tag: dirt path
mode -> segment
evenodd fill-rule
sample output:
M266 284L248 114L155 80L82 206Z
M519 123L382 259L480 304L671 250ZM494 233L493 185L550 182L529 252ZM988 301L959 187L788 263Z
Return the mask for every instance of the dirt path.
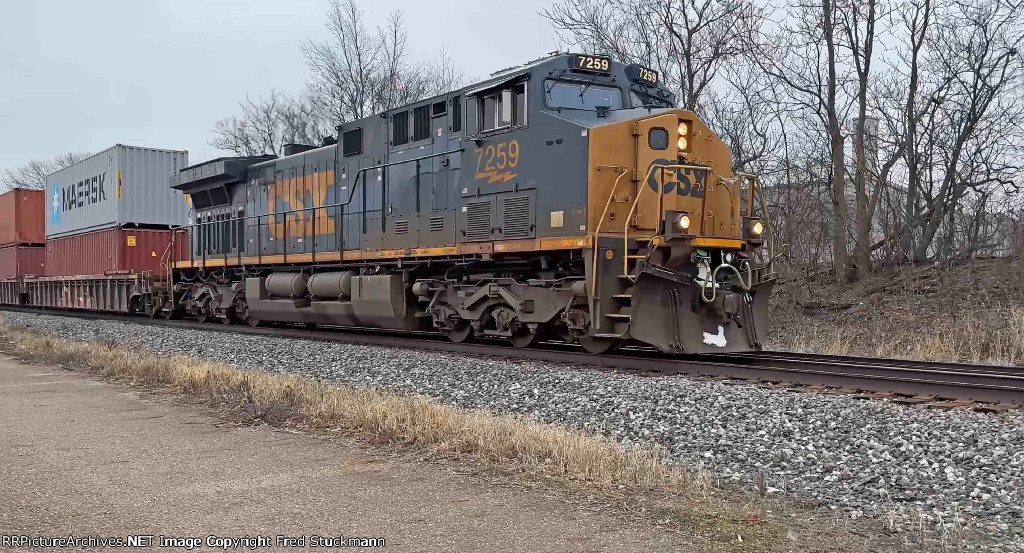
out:
M52 367L25 365L8 358L0 358L0 534L65 537L155 535L152 550L181 551L185 548L158 548L159 537L266 536L274 546L277 536L309 536L385 537L387 551L698 551L677 535L667 535L574 505L542 491L495 486L484 479L450 472L435 464L378 456L352 445L264 428L243 428L222 423L199 408L157 398ZM0 550L30 550L34 548L2 546Z

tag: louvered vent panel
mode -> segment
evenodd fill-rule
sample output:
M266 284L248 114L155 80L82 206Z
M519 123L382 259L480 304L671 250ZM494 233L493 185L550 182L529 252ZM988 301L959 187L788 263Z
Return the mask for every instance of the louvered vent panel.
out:
M435 232L440 231L444 229L444 216L437 216L435 217L431 217L429 221L429 232Z
M408 233L408 227L409 225L408 220L396 220L395 223L395 234L404 234Z
M466 222L465 235L468 240L473 240L486 239L490 238L491 230L490 201L470 203L466 205Z
M503 198L503 237L507 238L528 237L530 234L530 200L529 196L519 196L521 197Z

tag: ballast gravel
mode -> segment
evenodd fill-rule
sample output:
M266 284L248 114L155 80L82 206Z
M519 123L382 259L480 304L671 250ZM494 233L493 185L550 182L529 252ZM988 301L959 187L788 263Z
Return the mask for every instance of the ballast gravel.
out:
M665 445L676 461L708 468L723 480L749 486L762 473L770 492L817 500L849 516L883 516L904 528L955 529L971 521L988 539L962 546L965 550L1024 551L1024 415L1019 411L991 415L964 409L944 410L879 401L772 390L752 385L739 385L677 377L638 377L560 364L209 331L148 326L130 323L4 312L6 322L75 340L111 342L144 347L156 352L227 361L242 368L305 374L328 380L422 394L463 407L529 415L547 421L603 433L628 444L650 440Z

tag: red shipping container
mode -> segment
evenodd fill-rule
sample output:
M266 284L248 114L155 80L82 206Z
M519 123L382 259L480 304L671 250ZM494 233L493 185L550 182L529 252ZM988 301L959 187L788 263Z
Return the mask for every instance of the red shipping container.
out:
M8 280L27 275L34 275L38 276L44 274L45 246L30 246L15 244L0 247L0 280Z
M158 275L167 275L166 263L181 255L179 250L188 248L186 240L175 240L175 253L170 251L172 236L175 231L116 227L108 229L47 240L46 245L46 276L90 276L130 272L148 272Z
M46 199L44 191L16 189L0 195L0 244L22 243L27 244L41 244L45 242L45 209Z

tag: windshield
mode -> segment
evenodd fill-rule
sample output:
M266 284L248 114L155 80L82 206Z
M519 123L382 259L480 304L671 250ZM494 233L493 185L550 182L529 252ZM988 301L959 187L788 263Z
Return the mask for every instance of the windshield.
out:
M670 96L667 98L659 98L652 95L634 90L630 91L633 107L674 107L674 99Z
M614 87L599 86L587 83L547 80L545 84L548 105L552 108L569 108L594 110L597 106L605 106L611 109L618 109L622 107L621 89Z

